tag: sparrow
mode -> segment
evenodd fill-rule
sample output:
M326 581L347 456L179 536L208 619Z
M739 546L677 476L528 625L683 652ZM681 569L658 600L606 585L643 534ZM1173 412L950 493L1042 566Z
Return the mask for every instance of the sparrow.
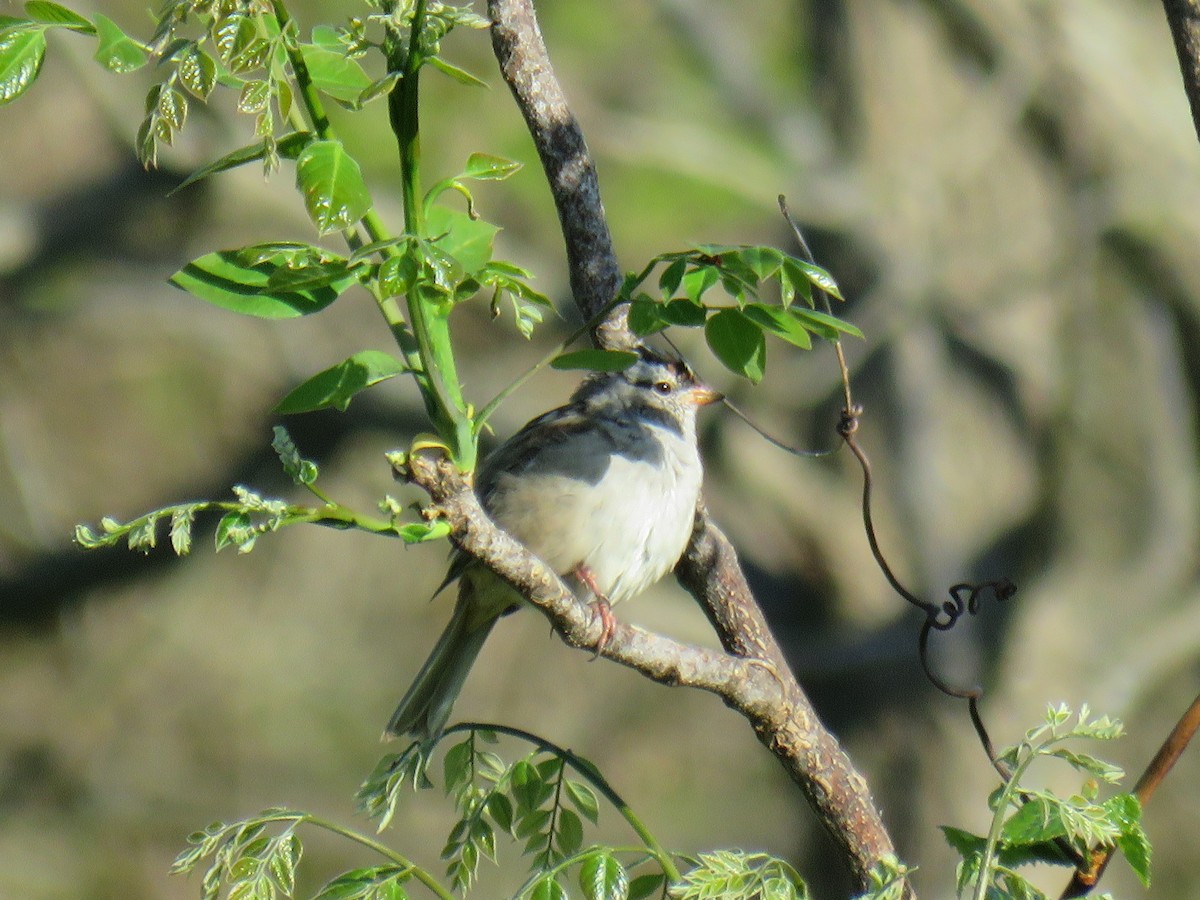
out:
M594 603L603 623L596 653L600 653L616 626L609 607L636 596L675 567L690 538L704 474L697 444L697 412L723 395L701 383L682 361L642 349L636 362L622 372L589 374L565 404L534 419L488 456L477 472L475 491L492 519L572 585L579 597ZM513 587L471 556L456 550L443 587L459 579L459 594L449 623L387 724L385 737L408 734L422 741L435 740L446 726L453 705L484 642L499 618L526 603Z

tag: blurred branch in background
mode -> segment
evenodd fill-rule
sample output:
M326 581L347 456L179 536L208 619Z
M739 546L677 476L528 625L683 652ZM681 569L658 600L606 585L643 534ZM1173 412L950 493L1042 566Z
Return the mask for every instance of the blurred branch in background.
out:
M1195 0L1163 0L1163 5L1178 55L1185 92L1188 98L1198 138L1200 138L1200 3Z

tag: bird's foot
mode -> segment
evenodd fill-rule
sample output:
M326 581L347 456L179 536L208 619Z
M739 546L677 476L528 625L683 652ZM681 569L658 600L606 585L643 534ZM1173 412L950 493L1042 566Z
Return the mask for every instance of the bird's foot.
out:
M611 605L608 599L600 589L591 570L586 566L581 564L573 571L576 577L593 595L593 599L590 604L594 609L601 622L601 633L595 645L593 659L599 658L615 631L617 621L612 612Z

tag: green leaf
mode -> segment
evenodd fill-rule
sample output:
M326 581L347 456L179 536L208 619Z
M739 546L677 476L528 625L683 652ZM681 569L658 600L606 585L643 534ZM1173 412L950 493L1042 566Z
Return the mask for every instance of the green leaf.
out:
M634 352L593 349L586 349L562 354L554 358L550 364L552 368L559 370L584 370L604 372L618 372L623 371L636 363L639 357Z
M1146 889L1150 887L1151 846L1143 829L1139 826L1121 834L1117 839L1117 845L1130 867Z
M1050 751L1048 755L1060 758L1067 762L1074 768L1080 771L1089 773L1109 783L1117 783L1125 777L1125 771L1120 767L1088 754L1078 753L1062 747L1058 747Z
M353 105L356 107L360 107L378 98L389 94L401 78L400 72L390 72L372 83L362 91Z
M485 221L471 219L466 213L436 204L427 212L427 232L434 237L434 244L458 262L466 276L473 275L483 269L491 259L493 241L500 228Z
M766 359L765 339L761 328L735 308L720 311L708 319L705 328L706 339L714 354L730 370L749 379L753 383L761 382L764 374Z
M98 38L98 45L94 59L110 71L120 74L134 71L146 65L149 57L139 44L125 34L115 22L103 15L97 14L95 20L95 27Z
M703 294L719 280L720 274L716 266L704 265L685 274L682 279L682 287L687 297L696 304L700 303Z
M346 872L329 882L314 896L312 900L406 900L407 894L401 886L411 875L411 868L392 865L356 869Z
M233 545L237 546L239 553L246 553L252 549L256 535L249 515L240 511L233 511L225 514L218 524L215 535L215 548L218 552L225 547Z
M588 785L581 782L567 780L565 784L567 795L576 808L590 821L594 824L598 821L599 810L597 797L595 793Z
M524 812L537 807L542 803L544 783L537 769L526 760L521 760L513 765L510 779L511 791L520 811Z
M671 300L678 289L687 267L687 261L686 257L680 257L665 268L659 279L659 285L664 301Z
M986 845L986 838L949 826L939 826L947 842L963 858L982 853Z
M522 168L522 163L483 153L472 153L468 158L464 170L459 177L467 177L477 180L488 180L501 181L510 177Z
M419 258L410 252L406 252L390 256L380 265L378 279L380 291L386 297L394 297L406 294L419 276L420 268Z
M237 107L240 112L250 114L260 113L265 109L271 98L270 84L264 80L250 80L243 84L238 98Z
M191 531L198 505L190 505L176 508L172 511L170 529L170 535L173 551L179 556L187 555L191 549L192 531Z
M233 75L242 74L264 65L271 48L270 43L261 36L257 17L238 12L225 18L217 27L215 34L217 48L221 58Z
M646 336L656 333L670 324L663 316L663 305L650 299L645 295L640 295L630 302L630 308L628 318L629 327L637 336Z
M609 851L598 851L585 859L581 867L579 875L580 886L586 900L625 900L629 893L629 885L627 873L619 861Z
M660 314L663 319L673 325L688 327L699 327L705 324L708 312L705 307L688 299L681 298L667 302L661 305Z
M179 191L190 185L213 175L264 158L266 151L264 144L260 141L234 151L192 173L177 187L173 189L172 194ZM308 132L292 132L276 142L275 150L281 157L295 159L301 151L312 139L312 134Z
M468 738L451 747L446 753L443 762L445 790L448 794L469 783L473 753L471 740Z
M38 76L45 56L46 44L44 29L39 27L14 27L0 33L0 106L14 100L27 90Z
M500 793L493 793L487 801L487 811L495 823L504 831L511 833L513 825L513 817L514 813L512 804L508 797Z
M487 83L465 70L449 63L440 57L435 56L427 59L426 62L453 79L467 86L488 87Z
M184 93L173 88L164 87L158 94L157 115L174 130L181 130L185 124L188 111L188 102Z
M567 895L565 891L552 875L546 875L533 884L527 896L529 900L567 900Z
M403 373L407 368L388 353L372 350L366 350L353 355L342 362L313 376L294 389L274 407L273 412L277 414L296 414L332 407L345 412L353 396L369 387Z
M1002 838L1007 842L1013 844L1032 844L1048 841L1064 836L1067 832L1061 817L1059 807L1040 797L1036 797L1026 802L1011 816L1005 821L1002 832Z
M836 282L830 274L822 268L811 263L791 257L784 257L783 266L795 284L799 284L805 280L838 300L844 299Z
M628 900L643 900L655 894L660 894L666 881L666 875L660 872L647 874L636 877L630 881L627 894Z
M789 307L788 312L804 325L804 327L828 341L836 341L842 333L862 338L862 332L854 325L820 311L798 307Z
M560 808L558 811L556 837L557 848L565 855L571 855L578 851L582 845L583 839L583 829L580 817L570 809Z
M296 169L297 186L303 195L308 213L321 234L349 228L371 208L371 200L357 162L347 153L340 142L318 140L308 144L298 155Z
M410 544L434 541L447 537L451 532L451 526L444 520L440 519L429 523L410 523L396 528L396 532L403 541Z
M313 83L323 93L344 104L358 106L362 94L373 87L373 82L356 60L348 58L345 53L317 44L300 44L299 48Z
M196 44L192 43L179 57L177 69L180 81L187 90L200 100L206 100L215 87L217 80L216 64L212 57Z
M759 281L764 281L769 278L781 267L784 255L775 248L763 246L749 246L741 249L734 254L738 260L754 273Z
M784 308L757 303L749 303L742 310L746 317L764 329L786 341L802 349L810 349L812 345L809 331Z
M243 251L220 251L205 255L191 262L172 276L169 283L213 305L258 318L277 319L308 315L324 309L358 279L354 274L343 274L330 283L304 289L271 288L271 277L282 265L270 260L250 265L244 261Z
M50 25L63 27L79 32L91 35L96 34L96 29L89 20L72 10L48 0L31 0L25 4L25 12L33 20Z

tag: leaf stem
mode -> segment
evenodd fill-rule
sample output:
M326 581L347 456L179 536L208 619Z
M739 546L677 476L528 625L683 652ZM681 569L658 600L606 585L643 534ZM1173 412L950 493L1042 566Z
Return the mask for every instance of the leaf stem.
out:
M372 850L399 866L406 869L422 884L442 900L456 900L453 894L447 890L427 871L385 845L365 835L326 819L306 813L298 813L295 820L297 824L306 823L346 838Z
M430 417L450 449L452 458L462 471L474 469L477 444L471 418L461 390L450 338L448 319L451 304L437 302L422 292L419 281L407 294L408 317L421 363L417 377ZM420 184L419 73L424 61L421 38L426 12L426 0L415 0L406 43L394 22L388 25L383 46L389 71L402 73L388 96L389 120L398 145L406 233L420 239L427 238L423 197ZM383 5L389 15L395 15L397 5L394 0Z

